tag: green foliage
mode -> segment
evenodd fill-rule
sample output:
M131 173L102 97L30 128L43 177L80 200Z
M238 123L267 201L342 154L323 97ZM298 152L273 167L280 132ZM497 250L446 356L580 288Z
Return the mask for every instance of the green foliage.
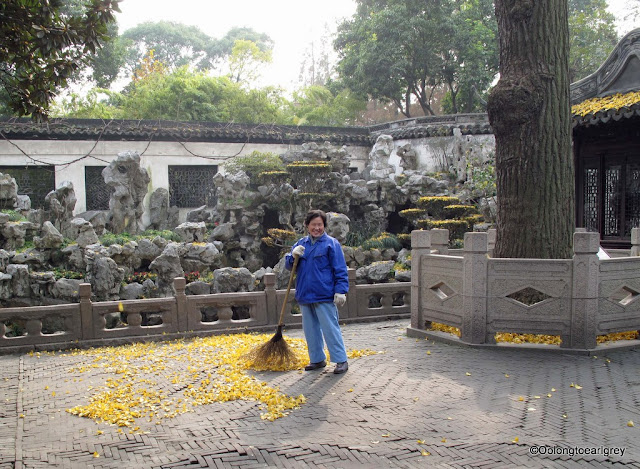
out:
M14 210L8 209L2 209L4 210L0 210L0 214L1 213L7 214L10 222L12 222L27 221L27 220L21 213Z
M118 0L87 0L81 13L73 14L63 9L61 1L41 2L29 0L4 0L0 5L0 35L3 39L0 49L0 83L5 92L9 107L19 115L31 115L35 121L47 120L51 101L59 89L66 86L68 79L85 64L89 56L101 47L101 43L108 37L108 24L115 21L114 11L119 11Z
M159 236L170 241L180 241L181 239L177 234L169 230L147 230L137 235L133 235L129 233L125 232L118 234L114 234L106 231L99 239L100 243L104 246L109 246L115 244L123 245L131 241L136 241L142 239L152 239Z
M156 237L160 237L165 239L169 241L173 241L177 242L181 241L180 236L176 233L170 230L145 230L135 238L138 239L143 238L152 239Z
M402 245L395 235L386 232L382 232L379 236L373 237L368 239L362 243L362 248L366 250L377 249L386 249L391 248L399 251L402 247Z
M433 217L438 219L443 217L443 211L445 206L461 203L459 199L455 197L439 196L429 196L427 197L421 197L417 202L417 206L427 211L429 215Z
M467 184L473 197L480 197L487 198L496 196L496 181L494 155L493 155L485 161L483 161L477 158L467 158L467 174L471 174Z
M278 155L270 152L264 152L254 151L250 154L245 156L236 156L225 161L224 166L225 171L229 173L236 173L240 171L244 171L252 181L257 181L260 174L267 172L283 172L285 168L283 161Z
M437 89L445 88L455 96L461 83L473 86L482 91L486 90L497 70L498 58L496 35L497 27L492 10L492 2L488 0L448 1L426 3L420 0L357 0L357 12L351 19L344 22L338 27L338 36L334 44L340 55L338 71L347 86L359 94L388 103L394 103L405 116L410 117L409 105L413 99L419 103L424 114L434 114L434 95ZM454 108L457 113L457 105L454 100Z
M293 93L293 99L286 106L287 122L296 125L321 126L342 126L355 124L358 117L366 108L367 100L356 95L348 89L344 89L334 92L325 86L317 85L312 85L298 90Z
M272 55L271 50L261 50L255 42L243 39L238 39L234 44L229 60L230 77L233 82L238 83L249 83L256 80L260 75L260 68L267 64L272 62Z
M458 204L454 204L443 207L443 213L444 217L450 219L456 219L465 217L465 216L473 214L477 212L476 206L470 205Z
M68 270L59 267L55 267L53 271L56 281L61 278L72 279L84 279L85 273L83 272Z
M615 17L607 11L607 0L569 0L569 28L570 34L569 77L571 82L577 81L596 71L609 55L618 41L615 25Z

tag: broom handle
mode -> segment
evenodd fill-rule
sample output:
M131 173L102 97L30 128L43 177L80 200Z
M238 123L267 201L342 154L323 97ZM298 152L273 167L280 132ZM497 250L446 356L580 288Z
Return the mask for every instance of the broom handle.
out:
M279 322L279 326L283 326L283 320L288 298L295 272L298 264L299 256L294 256L294 261L289 279L287 288L282 306Z

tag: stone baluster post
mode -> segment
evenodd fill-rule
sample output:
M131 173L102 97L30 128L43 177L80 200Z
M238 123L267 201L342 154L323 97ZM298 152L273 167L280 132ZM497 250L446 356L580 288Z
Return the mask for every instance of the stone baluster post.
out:
M268 324L277 324L279 320L279 313L277 305L276 286L276 275L272 273L266 273L264 276L264 280L265 288L264 292L266 296L266 316Z
M464 236L463 287L463 312L461 332L461 341L473 344L481 344L486 342L487 330L487 318L488 264L489 260L488 253L488 234L481 232L467 232Z
M632 228L631 231L631 247L630 256L634 257L635 256L640 256L640 228Z
M190 330L189 323L189 315L186 295L185 291L186 285L186 279L183 277L176 277L173 284L175 292L176 310L178 331L183 332Z
M79 285L79 303L82 339L85 340L94 338L94 329L91 296L91 283L83 283Z
M437 254L448 255L449 235L449 230L445 229L430 229L431 237L431 249L437 251Z
M487 230L487 231L488 253L489 257L493 257L493 253L494 251L497 238L497 230L494 228L492 228Z
M426 329L431 326L424 323L421 307L422 277L422 264L424 257L430 255L432 246L431 238L431 231L423 230L414 230L411 234L411 327L415 329Z
M354 318L358 317L358 300L356 280L356 270L352 268L348 268L349 291L347 295L346 312L346 318ZM345 318L344 311L345 307L343 307L341 316Z
M600 261L597 255L600 244L600 235L596 232L575 232L573 239L574 252L573 261L573 274L572 297L571 319L570 336L562 336L562 347L576 349L591 349L596 347L596 338L597 330L596 321L598 309L599 283L599 267Z

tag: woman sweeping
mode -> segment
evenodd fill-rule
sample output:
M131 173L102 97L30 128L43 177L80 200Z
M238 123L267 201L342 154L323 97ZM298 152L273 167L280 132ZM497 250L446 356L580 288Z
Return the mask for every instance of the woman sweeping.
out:
M290 253L286 255L286 268L290 270L293 265L295 256L299 257L297 268L296 290L295 297L301 308L303 328L307 344L310 362L304 369L309 371L325 367L327 363L324 351L324 341L327 345L331 361L336 363L334 374L344 374L348 369L347 357L343 339L338 320L339 316L337 308L345 304L349 285L345 259L340 243L334 238L325 233L327 218L325 212L318 210L311 210L307 215L304 223L309 235L297 241Z

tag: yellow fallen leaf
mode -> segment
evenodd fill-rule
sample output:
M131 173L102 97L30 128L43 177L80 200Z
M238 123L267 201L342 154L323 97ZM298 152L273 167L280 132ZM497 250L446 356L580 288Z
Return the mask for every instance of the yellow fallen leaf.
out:
M519 441L519 437L515 437L512 441L514 443L518 443Z
M567 414L563 414L562 417L566 419L567 418Z
M630 427L634 427L634 422L631 420L627 422L627 426Z
M553 394L549 393L548 392L547 397L552 397L552 395Z
M390 435L390 433L387 433L380 436L384 437L389 437Z
M582 389L582 386L580 386L576 384L575 387L575 389L579 390Z
M98 452L94 452L93 455L94 458L98 458L100 456Z
M118 305L118 311L120 312L124 312L124 307L122 302L119 302Z
M534 397L535 399L539 399L542 397L538 395L535 395Z
M446 438L442 438L441 441L442 443L446 443Z
M503 375L507 378L508 378L511 376L508 374Z
M417 440L417 443L420 444L424 444L427 442L424 440Z
M576 384L572 383L571 382L570 387L575 387L575 385Z
M518 401L524 401L524 397L522 396L521 395L518 399Z
M20 414L19 417L20 418L25 418L25 415L24 414Z
M104 432L102 430L98 430L96 433L96 435L102 435Z
M426 353L427 355L431 355L431 351L427 351Z
M421 453L422 456L429 456L431 453L427 451L423 450Z
M349 388L351 389L348 389L348 392L353 392L353 388Z
M471 373L469 372L464 373L467 375L465 376L471 376Z
M555 388L551 388L552 393L553 392L556 392L556 389Z

